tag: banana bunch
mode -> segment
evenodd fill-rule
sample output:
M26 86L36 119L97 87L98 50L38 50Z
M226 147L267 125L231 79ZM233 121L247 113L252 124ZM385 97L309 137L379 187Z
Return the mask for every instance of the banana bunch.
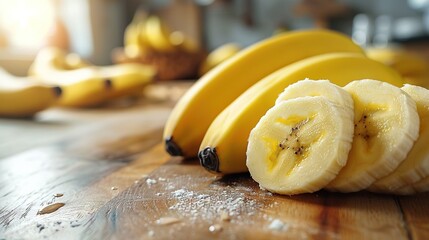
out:
M353 192L365 189L376 192L403 194L425 191L429 188L429 183L426 179L429 175L429 151L423 145L427 143L429 134L426 128L429 112L429 90L421 87L407 84L399 88L385 82L365 79L351 82L342 88L328 81L318 81L308 80L300 81L287 87L278 97L274 106L267 111L250 133L247 151L247 165L252 176L262 187L270 191L282 194L296 194L316 191L324 188L331 191Z
M208 55L201 64L199 71L200 76L204 75L205 74L210 70L239 52L241 48L238 44L232 43L228 43L223 45L222 45L215 49L211 52Z
M241 51L226 61L217 66L198 80L178 102L174 108L164 128L164 137L166 149L173 156L193 157L197 155L202 141L210 125L223 110L249 88L263 78L283 67L307 58L327 53L352 53L363 56L363 50L349 38L339 33L325 30L307 30L280 34L255 44ZM218 129L213 132L213 138L221 137L223 129ZM244 159L235 159L229 162L238 161L242 162L241 172L245 170ZM239 144L245 145L246 140L242 142L234 141L234 145ZM269 100L261 99L259 101L271 104ZM378 63L377 66L387 68ZM206 159L205 163L212 160ZM317 38L317 44L313 43ZM229 117L226 121L232 121ZM248 136L243 136L245 140Z
M37 83L32 77L17 77L12 75L0 68L0 117L30 117L39 112L51 106L57 102L61 95L62 91L60 87Z
M152 80L156 73L152 67L132 63L101 67L93 65L81 59L79 55L75 54L68 54L61 50L56 48L46 48L39 52L28 73L44 83L51 84L55 84L61 86L63 90L63 97L58 101L58 105L69 107L89 107L99 105L109 100L129 95L138 92Z
M158 16L154 15L147 16L144 12L138 11L137 12L130 24L126 27L124 35L124 40L125 54L132 59L152 51L161 52L168 52L181 51L194 52L198 51L198 45L179 31L171 31L165 23Z
M402 49L394 48L370 48L365 50L368 57L374 59L383 63L393 68L398 71L401 75L408 83L424 87L429 89L429 63L427 60L416 54Z
M417 183L427 186L425 167L428 154L420 144L427 141L424 115L426 93L420 93L425 89L410 85L402 86L406 83L398 71L376 60L367 57L348 37L326 30L308 30L279 34L241 51L206 74L179 100L166 123L164 130L165 149L173 156L193 157L198 153L201 165L212 173L229 174L249 171L254 179L263 187L277 193L292 194L317 191L322 188L334 191L351 192L366 189L379 192L403 193L420 191L424 188ZM316 79L326 79L330 81L305 81L297 82L305 78ZM414 153L413 160L403 160ZM419 96L409 92L420 92ZM377 79L357 81L359 79ZM421 167L415 167L418 161Z

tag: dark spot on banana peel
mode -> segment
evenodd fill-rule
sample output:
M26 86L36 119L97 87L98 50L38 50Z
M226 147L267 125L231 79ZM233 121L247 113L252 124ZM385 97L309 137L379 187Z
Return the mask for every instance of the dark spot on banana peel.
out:
M112 81L110 79L106 79L104 82L104 84L105 88L109 90L112 89L113 85Z
M165 150L172 156L183 156L183 153L181 149L174 141L172 137L168 137L170 138L165 139Z
M217 173L221 172L219 170L219 159L216 152L216 148L208 147L205 148L199 152L198 157L200 161L201 166L202 166L207 170L211 172Z
M55 96L58 97L60 97L61 96L63 91L62 91L61 87L57 86L56 86L52 88L53 91Z

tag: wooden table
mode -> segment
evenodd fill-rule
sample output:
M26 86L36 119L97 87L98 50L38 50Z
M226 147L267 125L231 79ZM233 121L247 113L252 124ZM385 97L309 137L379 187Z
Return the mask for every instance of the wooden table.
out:
M270 194L262 189L246 174L222 177L215 176L203 170L195 159L170 158L164 151L161 142L162 129L174 103L169 97L178 95L190 85L186 83L153 85L151 94L130 105L124 102L97 109L71 110L55 108L42 112L33 120L0 119L0 239L218 239L429 239L429 194L401 197L368 193L341 194L322 192L289 197ZM56 211L41 210L47 206L58 207Z

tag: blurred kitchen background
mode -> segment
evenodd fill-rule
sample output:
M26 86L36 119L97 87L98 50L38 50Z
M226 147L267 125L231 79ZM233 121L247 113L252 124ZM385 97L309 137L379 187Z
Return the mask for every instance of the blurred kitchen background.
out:
M105 65L118 62L137 61L153 63L170 70L163 75L165 79L179 79L196 77L195 70L207 53L226 43L235 43L242 48L279 32L309 28L326 28L338 30L352 36L355 41L362 46L378 46L397 45L425 56L429 56L429 0L271 0L267 1L255 0L0 0L0 66L17 75L25 75L38 50L45 46L56 46L77 54L97 65ZM151 15L157 16L168 29L170 35L174 31L180 44L189 46L192 50L173 55L169 54L153 54L148 57L139 58L140 50L131 48L125 51L124 34L133 21L144 19ZM177 69L189 67L188 71L171 70L173 65Z

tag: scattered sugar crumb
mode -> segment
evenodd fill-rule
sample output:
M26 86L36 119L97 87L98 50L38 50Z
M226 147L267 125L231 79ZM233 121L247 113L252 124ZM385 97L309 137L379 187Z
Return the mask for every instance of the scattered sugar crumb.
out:
M139 180L135 180L134 183L134 184L138 184L139 182Z
M110 188L112 189L110 190L118 190L118 187L114 186Z
M289 226L281 221L282 220L276 219L274 219L271 223L268 228L272 230L278 230L276 231L286 230L290 227Z
M146 180L146 182L148 185L152 185L157 183L157 180L149 178Z
M166 178L159 177L158 180L159 181L164 182L162 181L166 181Z
M150 230L148 233L149 238L150 237L153 237L155 234L153 230Z
M218 224L214 224L213 226L212 224L209 228L209 231L214 233L216 232L220 232L222 230L222 226Z
M168 225L180 222L180 219L173 217L163 217L161 218L157 220L156 219L156 224L161 225Z

